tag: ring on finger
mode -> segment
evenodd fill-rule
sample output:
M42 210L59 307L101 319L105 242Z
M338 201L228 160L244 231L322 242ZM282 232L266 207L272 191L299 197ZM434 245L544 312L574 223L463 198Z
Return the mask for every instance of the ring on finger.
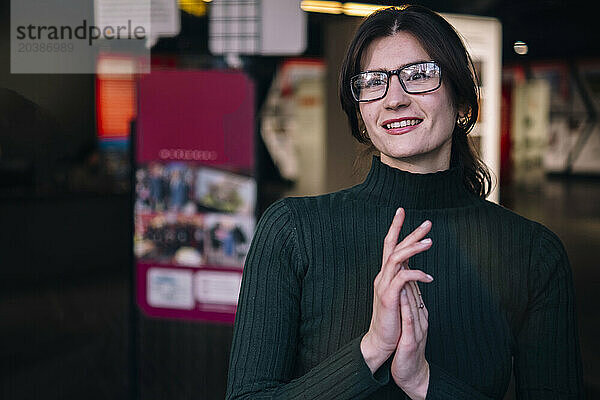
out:
M425 306L423 302L421 302L419 306L419 309L423 309Z

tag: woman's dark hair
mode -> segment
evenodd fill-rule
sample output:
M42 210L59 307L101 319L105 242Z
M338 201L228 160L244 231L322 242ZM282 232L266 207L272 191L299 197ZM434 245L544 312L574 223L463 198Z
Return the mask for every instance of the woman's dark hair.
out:
M361 143L370 145L369 152L375 149L366 133L357 103L351 93L350 79L361 71L361 60L363 53L374 40L382 37L391 36L400 31L408 32L415 37L432 60L438 63L442 72L442 79L450 91L454 104L461 114L456 123L452 135L451 167L457 166L463 169L464 182L469 190L480 197L487 197L492 187L490 172L466 137L476 122L479 110L478 102L479 90L473 62L459 36L450 24L438 14L424 7L415 5L406 5L398 7L391 7L379 10L367 17L358 28L344 58L341 68L339 94L342 107L348 118L353 136Z

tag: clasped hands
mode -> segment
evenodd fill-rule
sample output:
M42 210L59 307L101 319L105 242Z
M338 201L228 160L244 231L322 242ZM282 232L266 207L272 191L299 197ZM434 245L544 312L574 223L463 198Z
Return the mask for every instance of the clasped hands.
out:
M425 357L425 353L428 325L428 311L424 304L416 281L428 283L434 280L431 276L419 270L411 270L408 266L409 258L431 248L432 242L429 238L424 239L431 229L431 221L426 221L398 243L399 234L405 218L405 210L398 208L384 241L382 266L374 281L373 313L369 329L361 341L361 351L367 364L373 373L394 353L391 365L391 375L397 385L413 400L425 398L429 382L429 365Z

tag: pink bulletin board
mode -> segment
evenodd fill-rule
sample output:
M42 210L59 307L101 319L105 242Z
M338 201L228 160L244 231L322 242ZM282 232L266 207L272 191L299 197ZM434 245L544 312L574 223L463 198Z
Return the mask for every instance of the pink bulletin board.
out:
M191 161L209 165L220 166L252 171L254 163L253 156L254 110L254 91L253 84L246 75L240 72L206 71L191 71L158 71L144 76L140 79L138 90L140 114L138 118L137 157L138 162L161 161Z
M243 265L255 227L256 182L252 176L254 168L254 88L250 79L242 72L228 71L158 71L141 77L137 86L138 109L135 127L135 169L134 240L136 301L143 313L150 317L204 321L229 324L234 322Z

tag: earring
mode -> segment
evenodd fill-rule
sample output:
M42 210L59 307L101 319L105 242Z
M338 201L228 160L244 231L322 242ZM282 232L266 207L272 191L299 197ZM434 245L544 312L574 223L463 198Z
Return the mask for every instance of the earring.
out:
M362 137L367 141L371 142L370 141L370 138L366 129L365 127L361 132Z

